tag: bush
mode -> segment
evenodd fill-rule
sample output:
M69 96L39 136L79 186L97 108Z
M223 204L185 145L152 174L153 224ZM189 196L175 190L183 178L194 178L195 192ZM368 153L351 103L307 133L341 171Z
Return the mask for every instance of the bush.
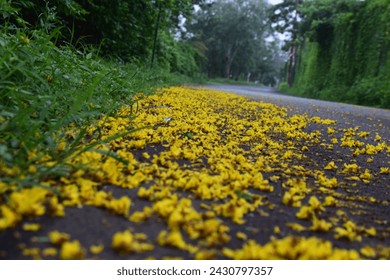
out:
M290 87L287 82L281 82L278 87L278 89L280 92L287 93L289 91Z
M353 102L357 104L362 105L376 106L384 108L390 108L390 81L381 77L373 77L371 78L366 78L353 85L349 91L347 95Z

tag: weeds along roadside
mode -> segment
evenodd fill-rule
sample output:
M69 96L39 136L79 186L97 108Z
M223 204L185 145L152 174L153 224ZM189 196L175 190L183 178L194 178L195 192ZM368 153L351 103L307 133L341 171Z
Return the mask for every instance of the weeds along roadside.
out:
M137 99L150 93L157 87L179 82L163 72L140 67L135 64L124 64L104 60L98 57L98 50L86 46L82 51L64 42L60 47L56 47L56 41L61 31L61 27L53 28L48 35L43 29L35 30L16 26L12 24L5 24L0 31L0 192L5 198L11 190L34 186L47 187L41 183L46 180L61 177L78 168L88 168L84 166L70 166L68 159L88 150L97 149L99 145L132 132L131 127L109 139L100 140L98 121L117 114L119 108L125 105L135 109L128 118L135 118ZM119 160L123 160L110 151L104 153ZM94 126L94 134L87 131L90 126Z

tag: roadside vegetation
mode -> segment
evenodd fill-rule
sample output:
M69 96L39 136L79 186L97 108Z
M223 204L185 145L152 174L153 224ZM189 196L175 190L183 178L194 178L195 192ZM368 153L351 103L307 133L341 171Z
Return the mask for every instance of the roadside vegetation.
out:
M309 97L386 108L390 108L390 3L386 0L357 1L353 0L340 0L336 1L326 0L302 1L286 1L274 7L271 18L278 31L287 33L289 38L284 47L289 54L289 59L285 68L285 81L279 86L282 91Z
M110 54L109 44L104 43L94 46L83 41L82 35L70 30L61 15L85 15L85 11L73 1L58 1L57 6L51 6L52 2L34 1L1 1L2 26L0 32L0 160L1 194L6 196L8 189L4 185L11 185L18 189L39 184L43 179L58 178L84 166L71 166L66 160L73 157L82 151L94 149L102 140L98 131L94 134L87 134L86 127L96 125L99 120L115 116L120 108L125 105L134 109L128 117L134 119L137 109L137 103L142 96L153 93L157 87L187 82L189 78L182 74L168 71L169 64L160 63L151 68L150 64L115 59L123 50ZM70 126L73 131L72 136L64 133ZM133 130L130 126L127 131L113 137L119 137ZM6 167L12 167L10 171L5 171Z
M334 18L324 18L318 23L313 16L328 10L325 0L317 8L309 3L305 6L311 18L302 16L313 32L304 41L291 41L295 62L286 64L286 78L280 72L283 60L273 28L266 19L271 9L265 1L197 1L183 0L161 1L106 1L84 0L76 1L0 0L0 234L18 228L28 235L38 233L31 242L38 248L20 248L18 257L76 259L98 255L112 259L114 250L119 255L136 253L149 258L155 248L175 248L183 258L389 258L389 249L379 241L388 237L381 216L376 224L360 222L371 217L368 210L355 221L349 216L336 217L335 206L354 207L354 201L345 193L350 191L347 181L356 181L356 186L364 186L373 181L379 189L389 173L388 168L380 164L390 151L385 139L356 128L338 128L339 139L327 139L335 133L334 121L304 116L289 117L284 109L271 104L257 103L223 93L172 86L207 82L276 85L281 78L284 90L302 95L388 107L389 47L387 24L377 29L376 45L363 54L362 50L371 33L367 33L356 45L357 58L340 60L335 55L350 55L344 47L332 42L335 57L318 67L323 50L313 33L326 20L326 26L334 24ZM120 218L120 225L142 226L149 218L159 218L158 230L150 228L139 234L123 227L98 244L82 244L68 234L46 228L40 218L65 218L70 211L83 211L83 206L107 211L112 219ZM276 205L286 208L298 210L294 224L287 220L273 224L272 230L279 239L271 241L265 251L268 255L249 255L261 247L249 239L259 233L246 234L237 229L253 211L261 218L270 214L257 210L261 205L271 212ZM306 167L295 164L320 143L330 150L340 141L338 148L350 148L352 156L360 156L358 164L329 158L329 168L318 163ZM379 208L388 204L380 198L361 194L360 201L369 201ZM298 236L300 232L326 233L326 238L319 240ZM376 0L366 6L376 11L386 8L385 1ZM367 17L365 4L355 4L363 23ZM305 132L307 125L324 125L321 132ZM366 243L343 243L338 250L331 242L339 239ZM326 250L319 256L309 248L319 243ZM288 256L289 249L298 242L304 247ZM131 197L113 195L131 189ZM370 170L363 164L375 161L379 163ZM351 23L337 19L338 28ZM143 209L135 208L132 201L146 205ZM305 177L303 181L291 175L296 172ZM378 22L386 22L387 16L378 16ZM334 180L342 182L339 193ZM274 246L282 249L272 256ZM324 206L331 209L325 215ZM294 80L290 78L294 67ZM300 225L296 219L305 220Z

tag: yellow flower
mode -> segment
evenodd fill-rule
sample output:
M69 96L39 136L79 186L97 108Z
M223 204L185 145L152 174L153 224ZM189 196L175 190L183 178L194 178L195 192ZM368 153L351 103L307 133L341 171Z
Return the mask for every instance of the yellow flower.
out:
M253 239L246 242L241 249L233 250L225 247L222 252L226 257L238 260L248 260L293 259L309 260L338 259L344 259L348 260L355 259L359 259L359 253L353 250L348 250L333 248L331 243L314 237L307 238L299 237L293 237L289 236L282 239L273 240L263 245L259 245Z
M344 162L344 168L342 172L345 173L357 173L359 170L359 166L358 168L357 164L345 164Z
M37 260L41 260L40 251L40 249L38 248L24 248L22 251L22 255L25 256L29 256L33 258L31 259Z
M367 144L366 147L366 154L369 155L374 155L378 153L378 152L382 150L381 146L379 146L381 144L378 144L378 146L371 145L372 144Z
M319 211L323 211L324 209L320 202L317 198L318 197L312 196L309 199L309 204L311 208L312 209L317 212Z
M66 233L64 233L57 231L50 231L48 235L50 242L55 245L60 245L69 240L70 239L70 235Z
M295 179L290 179L285 183L282 185L285 187L289 187L288 191L284 193L284 195L282 201L285 205L287 205L295 207L300 207L301 205L301 200L305 198L306 194L308 191L306 185L306 184L303 180Z
M30 165L28 168L29 173L32 173L33 174L37 172L37 169L35 165Z
M196 252L196 253L194 257L195 260L210 260L214 259L216 255L216 251L212 250L203 250Z
M314 210L309 206L302 206L296 215L297 218L302 219L310 219L314 214Z
M142 153L142 155L145 159L149 159L150 157L150 156L147 152L143 152L145 153Z
M367 169L365 169L364 173L363 173L358 177L361 179L366 183L368 183L372 177L372 176L369 170Z
M159 245L164 246L172 246L181 249L185 250L187 249L187 245L183 238L181 233L177 230L174 230L168 233L167 231L161 231L158 236L158 241Z
M335 233L335 238L338 239L344 238L350 241L361 241L361 236L358 235L357 228L356 224L351 221L348 221L344 223L343 228L341 227L336 227L334 230L336 234Z
M76 206L81 204L79 189L77 185L75 184L71 184L64 186L62 189L62 196L64 199L63 205L68 206Z
M25 223L23 226L23 230L28 231L37 231L39 230L41 226L39 224L33 223Z
M366 137L370 135L370 133L368 132L362 131L358 133L358 136L361 137L365 138Z
M88 137L99 134L106 143L97 145L96 150L114 152L129 163L125 164L94 150L66 159L65 163L74 166L89 166L60 179L46 178L40 183L58 190L60 194L41 188L17 189L17 184L0 182L0 195L10 198L0 205L0 231L17 225L26 218L47 213L56 216L65 216L65 207L76 206L81 211L93 207L101 207L113 214L124 216L131 224L144 225L155 219L168 228L158 234L157 243L161 246L173 247L177 250L184 250L196 259L212 259L218 257L245 259L359 259L358 251L334 248L332 243L320 239L289 236L282 238L286 225L298 235L309 235L310 231L326 232L331 230L334 237L353 242L362 241L362 236L375 242L380 236L375 229L348 222L348 215L360 215L360 202L383 203L380 199L353 195L356 190L348 187L372 180L373 186L383 183L389 171L388 166L370 170L357 166L364 160L379 162L378 152L385 156L390 150L387 139L376 137L374 144L367 144L375 137L355 126L342 130L335 127L335 121L301 115L290 116L287 109L268 103L251 101L243 97L210 90L174 87L158 90L157 94L146 97L140 96L137 118L131 118L135 109L132 105L119 108L117 116L103 116L86 129ZM257 217L266 217L281 210L276 200L278 193L269 194L282 185L281 202L290 207L298 207L292 220L271 228L270 242L259 244L249 238L251 234L256 235L262 229L242 227L243 231L231 233L228 223L242 224ZM154 250L145 234L125 230L112 235L111 246L118 253L134 253ZM71 242L68 234L56 231L49 234L49 239L61 252L26 249L34 257L59 257L75 258L82 255L81 245ZM320 153L339 148L340 144L356 156L346 165L333 154L324 162L309 159L308 150L316 149ZM0 162L0 174L17 179L25 173L30 175L36 171L34 164L27 170L5 167ZM79 128L72 124L56 142L59 150L67 149L65 139L76 140ZM29 159L42 158L41 165L54 167L56 163L53 158L31 151ZM130 128L136 130L122 138L108 142L109 138ZM104 248L102 243L88 247L90 254L100 254ZM116 193L138 194L135 210L129 195L117 198ZM232 237L243 244L242 248L228 249ZM386 251L375 248L376 258L386 257ZM362 257L373 256L371 251L361 248ZM80 141L77 148L83 150L89 141ZM327 209L338 205L347 210ZM314 123L319 130L306 129ZM295 218L307 220L291 224ZM136 129L147 126L151 128Z
M355 181L360 181L360 178L357 176L350 176L345 178L346 180Z
M365 229L365 233L369 236L373 237L376 236L376 229L373 227L372 227L368 229Z
M173 157L176 158L180 156L182 152L182 150L180 148L176 146L172 146L170 150Z
M319 219L315 216L313 216L312 223L312 227L311 225L310 230L314 231L327 232L332 226L332 224L325 221L326 220L320 219Z
M80 241L74 240L76 241L66 241L62 244L60 254L60 258L64 260L68 260L83 259L85 254L84 250L81 246L79 242Z
M129 197L124 196L119 199L115 200L112 200L108 202L107 207L108 208L114 212L119 215L126 216L128 216L128 212L131 205L131 201Z
M244 199L235 197L226 203L214 206L213 208L217 214L223 215L225 217L231 217L234 223L241 224L242 224L246 221L243 218L245 214L256 210L257 207L261 204L261 200L257 199L255 199L253 203L252 201L251 203Z
M247 235L245 233L241 232L237 232L236 235L238 239L245 240L247 239Z
M299 224L295 223L287 223L287 226L294 230L295 231L302 232L300 231L305 231L306 229L305 227Z
M140 242L146 238L143 234L142 237L138 234L139 235L134 235L128 230L124 230L126 231L115 233L112 239L111 247L116 251L120 253L143 252L149 251L154 249L154 246L151 244Z
M372 247L366 246L360 249L360 253L364 256L370 258L374 258L376 256L376 252L375 251Z
M133 222L141 222L147 220L153 213L153 209L149 207L145 206L142 212L138 211L133 213L130 217L129 220Z
M319 173L317 176L317 180L316 182L320 185L327 188L336 188L338 187L338 183L337 178L333 177L334 178L329 178L324 175Z
M58 200L57 196L52 196L54 197L50 198L49 203L50 207L50 211L53 216L61 217L65 216L65 210L63 205L58 202Z
M133 247L133 244L132 244L134 240L132 233L128 230L127 230L123 232L119 232L115 233L112 239L112 243L111 245L113 249L122 252L131 252Z
M3 230L8 228L13 227L21 220L21 216L19 214L15 212L6 205L0 205L0 230Z
M134 237L137 241L146 241L147 239L147 235L143 233L136 233L135 232Z
M180 212L182 211L174 211L169 215L168 222L168 226L170 229L174 229L179 227L185 220L184 215Z
M58 252L57 248L49 247L42 250L42 255L45 257L53 257L57 256Z
M337 168L336 163L335 165L334 161L330 161L324 168L326 170L336 170Z
M147 179L147 177L143 172L137 171L134 175L126 177L126 183L124 186L131 189L134 188L138 187L139 185Z
M324 201L323 205L326 206L335 206L336 204L336 200L335 198L331 196L327 196Z
M277 226L275 226L273 231L275 235L276 234L280 234L281 232L280 228Z
M380 174L390 174L390 169L387 167L380 167Z
M44 203L49 192L48 190L42 188L34 187L30 189L23 189L19 191L11 193L10 198L10 204L14 210L23 215L39 216L44 214L46 209L45 208Z
M19 37L20 41L24 44L29 44L30 43L30 39L22 35L20 36Z
M90 249L89 249L91 253L97 255L95 254L100 254L104 249L104 245L102 244L98 244L100 245L94 245L90 246Z

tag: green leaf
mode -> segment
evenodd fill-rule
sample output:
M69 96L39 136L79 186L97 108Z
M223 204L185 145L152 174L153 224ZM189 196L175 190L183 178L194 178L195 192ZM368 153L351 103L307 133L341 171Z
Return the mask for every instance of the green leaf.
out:
M108 156L122 163L127 166L129 163L130 162L116 153L112 151L107 150L95 149L94 149L90 151L96 152L100 154Z
M187 139L192 139L193 138L193 134L190 132L185 132L183 135L183 136L189 138Z
M236 193L238 197L250 202L251 201L253 200L253 195L249 193L238 190L236 190Z

